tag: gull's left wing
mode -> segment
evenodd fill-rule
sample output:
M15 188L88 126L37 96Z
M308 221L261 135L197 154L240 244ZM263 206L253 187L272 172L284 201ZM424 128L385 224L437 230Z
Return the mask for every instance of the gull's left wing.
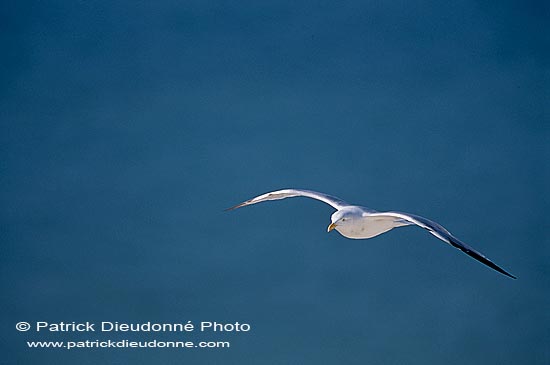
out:
M406 221L425 229L429 231L432 235L460 250L473 258L499 272L516 280L515 276L507 272L481 253L458 239L443 227L437 223L423 217L407 213L391 211L392 212L366 213L369 217L384 217L393 218Z

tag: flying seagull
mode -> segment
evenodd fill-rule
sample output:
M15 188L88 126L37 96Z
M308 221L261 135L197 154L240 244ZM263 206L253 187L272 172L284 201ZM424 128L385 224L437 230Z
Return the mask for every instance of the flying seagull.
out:
M434 236L460 250L475 259L497 271L511 278L516 279L513 275L507 272L482 254L453 236L449 231L437 223L417 215L394 211L380 212L364 207L352 205L336 197L314 191L295 189L284 189L266 193L243 202L225 210L232 210L261 202L303 196L321 201L336 209L331 218L331 222L327 229L327 232L335 230L345 237L353 239L366 239L374 237L397 227L412 225L416 225L427 230Z

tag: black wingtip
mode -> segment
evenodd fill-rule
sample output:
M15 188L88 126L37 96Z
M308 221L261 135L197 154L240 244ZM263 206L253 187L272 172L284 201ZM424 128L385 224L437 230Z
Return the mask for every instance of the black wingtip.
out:
M241 207L245 205L245 203L241 203L239 204L238 204L234 206L224 209L223 211L231 211Z
M500 273L504 275L513 279L517 279L517 277L509 273L483 255L474 250L461 248L461 250L470 256Z
M449 236L449 243L456 248L457 248L471 257L493 269L498 272L504 275L513 279L517 279L517 277L509 273L493 262L488 258L482 254L471 247L452 236Z
M517 279L517 277L509 273L493 262L486 257L476 252L473 252L468 250L464 250L465 254L466 253L477 260L490 267L502 274L515 280Z
M502 274L515 280L517 279L517 277L509 273L484 256L481 257L484 259L481 259L472 254L467 252L470 256L485 264L490 267Z

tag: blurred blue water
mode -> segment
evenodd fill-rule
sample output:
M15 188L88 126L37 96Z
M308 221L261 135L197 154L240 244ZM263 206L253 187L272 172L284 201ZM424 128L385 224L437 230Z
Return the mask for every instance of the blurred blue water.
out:
M543 30L544 4L503 2L498 4L421 2L417 4L255 2L231 4L195 2L93 3L58 2L2 4L4 65L0 70L1 230L2 364L193 363L503 364L547 364L550 360L550 285L548 219L548 36ZM251 333L219 336L233 342L230 350L28 350L23 341L37 339L13 329L19 321L238 321L252 323ZM487 268L418 229L404 228L367 241L350 240L325 231L332 209L309 199L291 199L226 213L221 210L263 192L286 187L315 189L376 209L402 210L432 218L520 278L515 282Z

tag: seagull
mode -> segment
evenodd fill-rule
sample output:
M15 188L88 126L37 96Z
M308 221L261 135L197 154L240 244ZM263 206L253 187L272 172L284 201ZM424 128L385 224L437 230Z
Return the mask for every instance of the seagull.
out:
M331 215L331 222L327 229L327 232L335 230L345 237L352 239L366 239L374 237L398 227L415 225L427 230L436 237L502 274L514 279L517 278L497 265L484 255L458 239L438 223L417 215L395 211L379 212L369 208L350 204L337 197L309 190L295 189L285 189L266 193L253 198L227 209L227 211L262 202L283 199L293 197L306 197L322 201L337 210Z

